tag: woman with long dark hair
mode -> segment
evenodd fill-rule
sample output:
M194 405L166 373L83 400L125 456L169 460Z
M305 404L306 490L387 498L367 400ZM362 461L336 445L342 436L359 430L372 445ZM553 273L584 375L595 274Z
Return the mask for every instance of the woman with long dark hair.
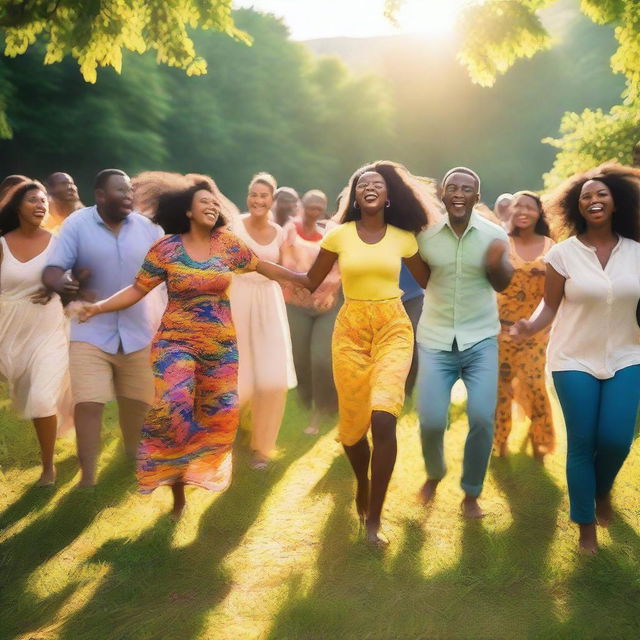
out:
M0 211L0 373L8 380L11 398L16 411L22 416L33 421L41 450L42 472L38 482L38 486L49 486L55 483L54 451L57 429L57 412L64 394L68 364L68 341L62 304L58 295L49 293L42 285L41 276L54 242L50 233L40 227L48 209L47 192L40 183L28 180L17 183L6 193L4 203Z
M403 166L387 161L380 161L361 168L351 178L348 195L342 199L338 217L341 224L322 239L320 253L308 273L305 284L312 292L317 288L337 261L340 268L345 301L337 317L332 340L333 368L339 404L338 437L349 459L357 480L356 507L361 522L366 526L367 540L373 546L384 547L389 542L380 531L381 512L396 458L396 423L403 406L405 381L410 367L413 349L413 329L402 304L399 283L400 268L403 260L421 286L426 286L428 272L419 255L415 234L427 225L432 212L427 197L421 197L419 184ZM367 434L371 426L373 450L369 447Z
M238 352L228 293L232 275L256 270L270 277L294 279L294 275L277 265L261 262L242 241L226 228L221 195L212 179L206 176L146 172L134 180L135 197L142 209L153 212L153 220L169 234L152 246L133 284L105 300L83 306L79 318L86 320L95 314L115 311L132 306L163 281L167 284L168 304L152 346L152 358L155 381L155 401L147 416L138 453L137 475L141 493L149 493L162 484L171 486L173 494L173 517L178 519L185 505L184 485L190 484L217 491L225 490L231 479L231 451L239 420L237 385Z
M552 248L545 257L547 265L544 300L529 319L520 319L511 330L515 337L530 338L553 322L547 359L563 412L567 431L567 473L571 518L580 528L579 551L594 555L598 549L596 523L606 527L612 516L611 492L614 481L628 454L633 438L640 397L640 332L637 315L640 290L640 170L609 164L571 178L550 197L546 210L559 237L569 237Z
M497 295L501 332L498 337L499 361L498 396L494 437L494 451L501 456L507 456L507 442L512 426L512 404L514 399L530 420L529 435L535 458L542 461L545 455L554 450L555 440L551 408L546 387L545 367L548 332L541 332L523 342L515 342L508 332L516 321L533 313L543 297L545 277L544 257L553 245L542 204L538 195L530 191L519 191L513 195L510 206L509 221L510 260L514 266L514 275L508 287Z

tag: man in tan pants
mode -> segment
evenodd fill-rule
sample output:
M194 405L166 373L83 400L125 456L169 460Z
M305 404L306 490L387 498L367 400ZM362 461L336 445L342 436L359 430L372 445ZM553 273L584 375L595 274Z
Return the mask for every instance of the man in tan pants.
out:
M71 323L70 370L79 459L82 473L80 486L92 486L96 484L97 461L100 450L100 434L104 404L116 394L125 449L129 456L135 456L144 418L153 397L153 382L149 350L154 330L148 300L143 301L122 312L104 314L85 324ZM150 247L164 232L139 213L134 213L130 179L123 171L108 168L97 175L95 185L95 206L81 209L70 216L64 223L43 275L44 285L61 292L65 285L65 272L70 269L88 274L83 283L83 292L97 299L104 299L132 283Z

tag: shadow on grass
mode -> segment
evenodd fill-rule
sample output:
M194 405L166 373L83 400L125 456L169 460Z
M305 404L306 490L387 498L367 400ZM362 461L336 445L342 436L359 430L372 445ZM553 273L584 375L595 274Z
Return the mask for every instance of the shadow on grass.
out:
M0 637L10 637L31 628L40 620L46 620L57 611L69 594L69 587L49 598L39 599L29 589L28 581L32 572L63 550L84 532L103 509L116 506L133 487L130 461L116 455L99 476L98 487L87 489L74 489L62 498L53 511L41 515L21 531L0 545L0 571L4 588L0 594L0 610L11 614L0 616Z
M224 558L235 549L254 522L265 499L293 461L306 452L297 446L290 454L276 463L266 474L247 470L248 452L242 451L235 456L234 478L230 487L218 497L202 516L195 541L184 547L172 548L173 526L168 517L164 517L134 540L114 539L102 546L89 561L109 565L110 573L87 604L61 626L58 638L62 640L76 640L80 638L103 638L106 628L111 639L142 640L153 638L178 638L186 640L198 637L208 613L225 598L233 584L233 577L222 567ZM310 448L316 441L309 439L302 442L304 449Z
M546 577L547 557L554 534L561 492L541 465L520 454L510 459L508 464L496 465L493 472L498 483L507 496L514 522L507 530L491 534L479 520L464 522L459 556L455 565L430 576L425 575L423 567L438 562L430 554L429 524L410 519L405 520L401 546L393 559L372 552L360 541L353 543L352 483L344 459L338 459L328 472L325 484L334 494L334 508L325 526L318 562L318 577L310 592L302 596L294 592L275 620L269 638L273 640L300 638L311 640L330 638L489 638L548 637L559 624L553 613L552 596ZM431 554L437 554L435 545ZM393 549L386 553L393 556Z
M8 506L0 515L0 532L9 527L27 515L42 508L52 499L58 487L70 481L76 473L78 469L77 457L71 455L56 465L57 471L57 479L56 486L52 487L38 487L34 485L26 489L17 500Z
M619 514L610 526L612 544L601 548L596 557L579 557L578 567L569 580L567 586L569 615L563 627L562 638L637 638L640 627L640 538L636 532Z

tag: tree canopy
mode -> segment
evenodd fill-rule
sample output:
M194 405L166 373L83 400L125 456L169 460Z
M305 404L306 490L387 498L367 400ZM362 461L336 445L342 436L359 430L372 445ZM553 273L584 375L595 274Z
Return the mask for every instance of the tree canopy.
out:
M391 139L390 106L380 80L372 76L354 77L338 59L314 57L305 46L291 41L285 25L273 16L242 9L234 14L238 27L252 34L253 46L249 47L220 33L195 32L194 45L209 65L208 74L189 78L182 70L158 65L150 52L142 56L125 52L122 75L109 68L102 70L97 84L87 84L78 73L76 62L67 56L61 63L46 68L41 63L44 45L37 42L26 54L13 59L0 59L0 100L5 100L13 137L0 143L0 167L40 178L56 170L70 172L86 190L97 170L111 165L134 174L143 170L155 169L212 174L229 197L242 204L251 174L264 169L274 173L283 184L291 184L300 189L323 188L332 198L358 165L385 152Z
M140 53L150 50L155 51L157 62L183 69L190 75L206 74L207 66L206 60L197 54L188 28L199 28L220 32L246 43L250 42L249 36L235 26L231 12L232 0L6 0L0 4L0 32L4 34L5 55L12 57L23 54L39 40L45 43L44 64L60 62L68 53L77 60L84 79L89 82L96 82L98 67L110 66L120 73L124 50Z
M637 0L581 0L580 10L596 24L613 26L618 47L610 61L612 71L625 75L626 84L621 103L608 111L600 109L586 109L580 114L567 112L562 119L559 138L545 138L544 141L559 149L552 170L544 176L546 186L551 187L568 175L608 160L628 161L631 145L640 139L640 14ZM553 45L553 41L541 18L541 11L559 0L488 0L482 3L473 3L462 12L459 22L462 34L462 42L458 56L473 81L484 86L492 86L500 74L504 74L520 59L533 56ZM386 9L391 13L397 10L404 0L387 0Z

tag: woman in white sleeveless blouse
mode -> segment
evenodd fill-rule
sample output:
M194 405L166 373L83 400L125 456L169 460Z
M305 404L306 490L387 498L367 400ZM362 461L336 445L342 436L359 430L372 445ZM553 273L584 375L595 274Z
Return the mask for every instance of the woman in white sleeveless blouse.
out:
M51 295L41 285L41 275L55 240L50 233L39 227L48 209L47 195L41 184L29 181L16 186L6 196L0 208L0 374L7 379L14 408L22 416L33 421L41 450L42 470L38 486L54 485L56 475L53 461L57 426L58 405L63 395L68 363L68 341L62 304L57 294Z

